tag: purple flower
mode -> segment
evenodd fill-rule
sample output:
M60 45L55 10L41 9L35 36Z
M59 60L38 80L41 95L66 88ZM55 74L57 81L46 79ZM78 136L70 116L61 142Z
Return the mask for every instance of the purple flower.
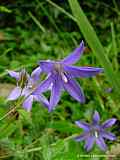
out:
M89 77L94 76L99 73L103 71L103 69L102 68L86 67L82 67L72 66L72 64L76 63L80 58L84 50L84 42L82 41L79 46L79 47L74 50L71 54L64 59L60 61L53 61L49 60L45 61L40 61L40 66L43 72L47 73L48 75L47 79L42 82L36 91L37 92L39 93L39 89L43 91L44 93L51 85L51 91L50 102L49 111L50 111L56 106L60 99L62 89L65 89L73 98L82 103L86 102L85 101L84 93L79 85L74 79L74 78L79 77Z
M40 94L35 94L35 89L37 88L39 79L41 73L41 69L42 68L38 67L32 72L31 76L24 70L20 71L22 72L8 71L9 75L17 80L17 85L13 90L8 97L8 100L15 100L22 96L26 97L25 98L24 102L23 103L23 107L28 111L30 111L32 106L32 104L34 100L37 101L42 102L47 108L49 104L49 103L47 99L41 94L41 92L38 93Z
M109 93L111 93L113 90L113 88L109 88L111 87L107 88L104 90L104 92Z
M115 140L116 139L115 135L108 131L105 130L115 124L116 120L115 118L109 119L104 122L105 123L99 124L100 120L99 112L95 111L93 117L92 122L91 124L85 123L87 122L77 121L75 122L77 126L83 129L84 131L84 133L79 136L75 137L75 140L79 142L80 141L85 140L85 144L84 148L88 151L92 149L94 143L96 142L96 143L100 148L100 149L104 151L108 148L107 147L104 141L104 138L111 140Z

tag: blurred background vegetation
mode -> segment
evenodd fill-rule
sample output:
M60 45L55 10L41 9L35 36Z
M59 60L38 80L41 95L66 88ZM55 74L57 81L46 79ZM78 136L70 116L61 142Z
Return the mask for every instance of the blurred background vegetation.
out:
M63 94L61 100L56 108L52 113L48 113L47 109L37 103L34 103L31 113L28 113L21 108L19 111L11 114L7 118L0 122L0 159L17 160L65 160L69 160L86 159L84 158L79 158L80 155L91 154L108 154L106 155L114 154L116 157L120 155L119 145L120 119L120 101L115 99L114 87L112 92L108 91L112 87L107 80L105 74L101 74L95 78L78 79L86 95L86 101L85 105L81 105L73 99L66 93ZM11 103L8 104L5 99L8 94L15 84L15 81L8 76L6 71L7 69L14 70L19 70L24 67L30 72L37 66L37 62L41 59L61 59L70 53L84 38L75 22L74 22L69 14L65 14L63 11L72 14L67 0L43 0L16 0L18 1L10 0L0 0L0 91L0 118L10 109ZM120 0L78 0L85 14L94 28L106 51L107 56L110 60L114 70L119 76L120 62ZM75 126L74 121L80 119L90 121L92 113L95 109L100 112L102 121L112 117L118 118L116 125L112 129L118 138L117 142L113 142L105 141L108 145L109 151L106 153L101 152L96 146L90 153L86 153L83 148L84 143L77 143L72 140L71 136L77 133L81 133L83 131ZM85 66L93 66L102 67L85 41L86 49L78 65ZM92 158L93 160L97 160L110 159L108 158L102 158Z

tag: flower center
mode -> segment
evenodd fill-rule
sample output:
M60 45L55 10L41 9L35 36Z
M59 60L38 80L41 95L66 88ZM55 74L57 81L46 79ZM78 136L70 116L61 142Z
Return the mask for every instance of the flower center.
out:
M97 139L98 137L98 132L96 131L95 130L94 134Z
M98 127L94 127L94 125L91 129L91 134L97 138L99 137L99 135L100 129Z
M54 64L54 68L57 73L61 73L63 71L63 67L62 64L61 64L57 62Z
M61 73L62 80L66 83L68 82L68 80L65 74L63 73Z
M28 85L27 83L27 88L31 90L32 91L34 91L36 89L37 85L38 84L36 84L31 81L29 81Z
M56 72L61 76L62 80L66 83L68 82L68 80L63 68L62 64L58 63L55 63L54 66L55 72Z
M20 74L20 77L18 81L18 85L22 87L20 88L24 88L25 86L28 82L28 76L25 70L22 70Z

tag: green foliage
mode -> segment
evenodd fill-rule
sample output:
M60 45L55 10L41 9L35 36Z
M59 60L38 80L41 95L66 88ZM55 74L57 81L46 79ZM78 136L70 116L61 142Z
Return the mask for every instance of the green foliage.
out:
M6 71L7 69L18 70L25 67L30 72L38 65L37 62L41 59L60 59L68 55L80 42L85 37L86 49L84 54L78 64L80 66L97 66L101 65L105 70L106 72L94 78L78 79L79 82L85 93L86 98L86 102L84 105L80 104L73 99L67 93L63 93L59 104L52 113L48 113L47 109L38 103L34 103L31 113L26 112L23 108L18 109L17 112L14 112L0 122L0 159L15 160L75 160L79 159L84 160L107 160L106 153L102 152L95 146L91 152L87 153L84 149L84 142L78 143L74 141L74 136L82 133L82 129L76 127L74 122L80 119L90 122L93 111L96 110L100 112L101 118L101 122L112 117L117 117L118 121L113 130L118 139L117 142L106 142L109 150L114 146L119 145L120 133L119 135L120 112L120 104L119 99L120 87L119 80L120 74L119 67L120 55L119 57L120 47L120 35L119 31L120 25L120 13L118 8L119 2L111 2L91 0L81 1L77 2L76 0L62 1L51 1L49 0L45 1L19 0L15 2L9 1L10 4L1 3L0 10L1 29L0 30L0 87L2 94L0 92L0 119L10 110L11 104L6 103L6 93L10 92L8 84L15 84L15 81L8 76ZM105 90L109 88L114 88L110 94ZM118 149L111 153L117 155ZM70 14L71 8L74 15ZM90 158L93 155L97 155L99 156ZM114 91L116 88L117 94ZM100 157L101 154L105 157ZM104 46L101 45L101 41ZM91 21L92 27L90 24ZM94 26L95 32L93 29Z
M71 124L66 121L56 121L52 123L47 127L55 129L60 132L67 133L72 133L73 134L78 132L79 130L79 128L75 128L74 125Z
M114 74L114 72L110 63L107 56L106 55L105 51L98 38L95 32L85 15L78 3L77 0L69 0L69 3L72 10L74 17L75 15L76 21L77 23L86 40L90 46L97 58L104 68L106 75L109 79L109 82L110 80L112 86L115 88L117 94L118 93L120 96L119 90L120 92L119 88L120 88L118 76Z

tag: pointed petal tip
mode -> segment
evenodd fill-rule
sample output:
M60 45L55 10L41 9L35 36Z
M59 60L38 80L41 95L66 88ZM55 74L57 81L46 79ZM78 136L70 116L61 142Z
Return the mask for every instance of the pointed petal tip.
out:
M96 143L101 150L106 151L107 149L107 145L105 143L103 138L101 137L100 137L96 139Z
M113 141L117 139L116 135L113 134L113 136L111 140Z
M115 136L110 138L112 139L109 140L114 141L118 138L114 135Z
M78 120L74 122L76 123L75 124L78 126L79 126L79 122L81 121Z
M79 48L82 48L82 52L84 52L85 48L85 44L83 40L80 42Z
M48 112L51 113L52 111L53 110L48 108Z
M17 80L19 79L19 72L17 72L10 70L6 70L9 75Z
M81 43L84 43L84 40L82 40Z
M87 123L83 121L82 121L78 120L80 121L75 121L75 123L78 127L83 129L85 131L89 131L90 129L90 125Z
M80 43L80 45L84 47L84 42L83 39Z
M84 96L80 101L81 104L83 104L87 101L86 100Z
M98 112L99 111L94 111L93 118L93 124L98 124L100 120L100 116Z
M102 68L94 67L97 73L103 73L104 72L104 68Z
M76 100L81 103L84 103L85 102L85 98L84 93L82 89L78 83L76 83L78 82L73 79L70 79L69 77L68 82L69 83L63 83L63 86L66 91Z
M75 63L79 60L81 56L84 51L85 47L84 48L84 43L82 40L78 47L74 49L72 53L71 53L60 62L63 62L63 64L71 65Z
M48 108L48 112L51 113L54 109L53 110L54 106L53 106L49 103Z
M55 105L56 107L58 103L59 103L62 91L62 86L63 88L62 83L60 78L57 74L57 77L56 75L52 78L54 78L53 83L52 89L51 90L50 103L50 108L54 109Z
M106 131L102 133L101 132L101 136L104 138L108 139L112 141L116 140L118 138L115 136L116 135L110 132Z
M80 104L84 104L86 101L85 96L84 96L82 97L81 97L77 100Z
M102 128L108 128L112 126L116 123L117 119L116 118L112 118L107 120L102 124Z
M84 78L96 76L96 75L101 73L102 71L103 73L103 68L89 67L83 66L85 67L73 66L64 66L64 70L69 73L72 78L76 78L79 77L80 79L80 77Z
M73 138L76 142L78 142L82 141L86 139L86 133L84 133L82 134L77 136Z
M99 114L97 110L96 111L95 109L94 114L100 115Z
M27 97L23 103L23 108L28 112L30 112L32 108L33 98L33 96L31 94L29 97L28 95L28 99Z
M49 107L49 103L46 97L42 94L38 95L32 95L34 96L34 100L35 100L42 103L44 106L45 107L48 109Z
M89 151L93 148L85 147L84 148L87 152L91 152Z
M104 68L98 68L98 69L100 73L104 72Z
M116 123L117 119L116 118L112 118L113 123L112 121L113 125Z
M93 68L97 71L95 72L102 73L104 72L104 68L94 67ZM88 68L89 68L89 67L88 66Z
M48 112L51 113L54 109L52 108L54 107L48 106Z
M112 119L114 122L114 123L118 120L116 118L112 118Z
M95 137L91 136L89 136L86 141L86 144L84 146L85 150L88 152L92 149L95 141Z

